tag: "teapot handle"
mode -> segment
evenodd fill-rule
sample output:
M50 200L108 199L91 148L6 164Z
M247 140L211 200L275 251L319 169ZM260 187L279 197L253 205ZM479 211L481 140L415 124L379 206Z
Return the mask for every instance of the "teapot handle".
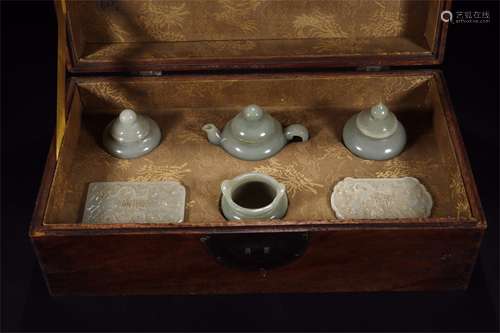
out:
M309 134L307 129L302 125L297 124L293 124L285 128L285 133L284 131L285 136L288 141L292 140L295 137L300 137L303 142L307 141L309 138Z

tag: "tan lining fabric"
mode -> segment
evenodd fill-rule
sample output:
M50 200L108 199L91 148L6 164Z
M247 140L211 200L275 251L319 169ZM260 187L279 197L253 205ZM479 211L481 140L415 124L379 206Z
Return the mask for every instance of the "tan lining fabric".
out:
M408 55L415 56L430 55L434 51L440 2L392 0L366 1L297 0L204 0L174 1L146 0L142 1L70 1L68 8L72 38L77 56L84 63L132 63L140 61L152 62L170 60L217 58L231 58L339 56Z
M406 75L338 74L334 76L320 75L249 76L244 79L218 78L149 78L145 79L91 78L80 79L78 85L81 101L75 99L74 104L83 108L74 107L69 122L55 179L51 190L45 223L80 223L88 184L95 181L136 181L179 180L186 186L188 192L186 218L182 225L225 225L218 207L221 181L249 171L260 171L275 177L287 186L290 205L285 221L336 221L329 202L332 186L343 177L388 177L415 176L426 186L435 201L432 217L470 217L470 209L449 135L437 89L432 74ZM221 127L239 111L241 107L250 103L258 103L285 125L301 123L310 128L311 140L305 143L291 143L272 159L255 162L241 161L230 156L219 147L208 143L201 126L209 121ZM382 100L389 105L406 127L409 140L406 150L397 158L387 161L365 161L354 156L342 145L340 138L342 127L349 116ZM148 114L158 122L164 133L164 139L158 148L150 154L136 160L119 160L108 155L101 147L101 134L104 127L125 106Z

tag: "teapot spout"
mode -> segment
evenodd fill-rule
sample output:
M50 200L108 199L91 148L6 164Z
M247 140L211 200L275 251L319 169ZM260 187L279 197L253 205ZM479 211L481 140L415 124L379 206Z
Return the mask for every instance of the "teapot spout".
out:
M215 125L211 124L205 124L202 128L202 130L206 132L209 142L213 144L218 145L221 143L222 139L220 131L217 129Z

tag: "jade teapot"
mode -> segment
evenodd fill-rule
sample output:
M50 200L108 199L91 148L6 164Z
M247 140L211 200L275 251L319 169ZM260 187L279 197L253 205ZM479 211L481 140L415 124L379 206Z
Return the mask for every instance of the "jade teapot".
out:
M304 126L297 124L290 125L283 130L282 125L275 119L256 105L249 105L230 121L226 125L221 133L214 124L205 124L202 128L207 134L209 142L216 145L219 145L230 154L242 160L260 160L268 158L278 153L287 143L295 137L299 137L303 142L309 139L308 131Z

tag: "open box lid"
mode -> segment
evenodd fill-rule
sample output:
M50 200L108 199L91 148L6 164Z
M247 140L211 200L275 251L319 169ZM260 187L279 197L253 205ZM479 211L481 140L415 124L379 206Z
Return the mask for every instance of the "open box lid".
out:
M155 0L135 1L113 0L85 1L67 1L63 2L67 35L69 59L68 68L71 72L108 72L193 70L216 69L344 67L410 65L429 65L442 63L447 25L440 20L440 12L450 8L450 0L437 1L377 0L372 1L292 0L201 0L167 1Z

